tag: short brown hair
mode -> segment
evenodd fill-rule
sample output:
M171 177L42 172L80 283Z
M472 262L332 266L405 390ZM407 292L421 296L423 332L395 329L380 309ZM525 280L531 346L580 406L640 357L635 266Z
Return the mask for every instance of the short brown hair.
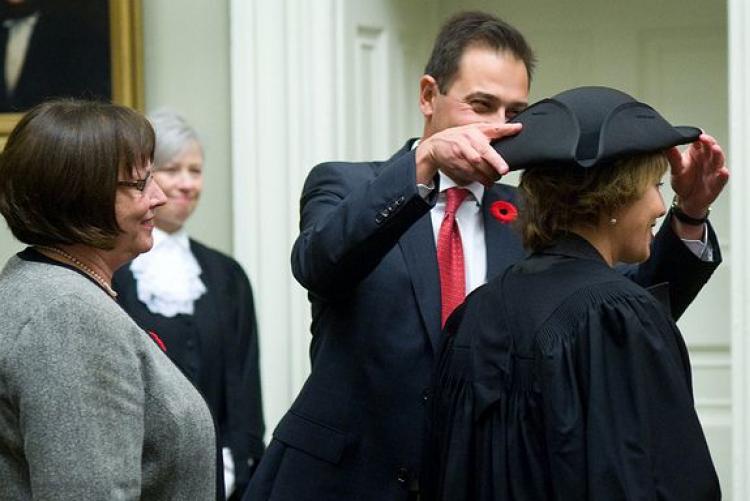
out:
M521 214L520 225L524 246L536 252L550 245L559 235L580 225L595 226L600 222L602 215L609 215L633 202L645 193L648 186L662 178L668 168L668 162L663 152L645 155L640 155L621 160L610 166L587 169L577 168L543 167L526 170L522 175L519 187L525 201Z
M441 93L445 94L452 84L459 69L461 59L467 48L478 46L508 52L524 63L530 84L536 59L531 48L519 30L502 20L488 13L476 11L460 12L448 19L441 29L435 41L430 58L424 72L434 78Z
M118 178L131 179L136 168L144 166L152 159L155 141L153 129L144 116L129 108L102 102L66 99L50 101L35 106L21 119L11 133L0 157L0 210L14 236L29 245L85 244L100 248L112 248L115 239L121 230L116 222L115 201Z

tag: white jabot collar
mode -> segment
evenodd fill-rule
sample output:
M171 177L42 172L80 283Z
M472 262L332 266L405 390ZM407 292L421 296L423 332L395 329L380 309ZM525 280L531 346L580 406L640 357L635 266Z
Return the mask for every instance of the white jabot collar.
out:
M145 304L152 313L160 314L166 317L173 317L178 314L192 315L194 311L194 304L207 290L200 278L202 270L191 250L187 233L182 229L172 234L153 228L154 245L150 251L140 255L133 260L130 267L136 281L138 299Z

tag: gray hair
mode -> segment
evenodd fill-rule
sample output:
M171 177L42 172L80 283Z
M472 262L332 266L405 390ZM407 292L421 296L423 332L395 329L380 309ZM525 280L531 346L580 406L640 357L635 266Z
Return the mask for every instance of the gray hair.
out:
M151 113L148 117L155 131L156 137L156 143L154 153L154 169L157 170L161 168L182 152L186 145L192 141L196 141L202 152L203 148L200 139L197 133L187 122L182 116L175 112L167 109L160 109Z

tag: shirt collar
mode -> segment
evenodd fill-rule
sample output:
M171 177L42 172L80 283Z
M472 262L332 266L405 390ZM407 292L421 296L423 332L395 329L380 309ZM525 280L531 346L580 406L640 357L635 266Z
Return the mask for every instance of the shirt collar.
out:
M7 19L1 22L4 27L9 30L16 27L26 26L31 27L35 26L35 25L38 20L39 16L39 12L38 11L30 15L19 18L11 19Z
M556 238L549 247L542 250L541 253L546 254L559 255L571 257L590 259L599 261L608 266L605 259L591 243L581 236L572 232L565 232Z
M476 181L459 187L469 190L473 196L477 204L481 205L485 189L483 185ZM442 193L450 188L459 186L455 181L446 175L440 170L438 171L439 177L439 182L440 192Z

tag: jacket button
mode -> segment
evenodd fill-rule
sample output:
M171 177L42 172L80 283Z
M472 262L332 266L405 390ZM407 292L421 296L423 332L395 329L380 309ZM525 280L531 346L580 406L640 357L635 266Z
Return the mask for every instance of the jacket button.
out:
M408 468L402 467L398 469L397 473L396 478L399 483L405 484L409 479L409 472Z
M422 393L422 398L424 402L428 401L431 395L431 389L429 388L425 388Z

